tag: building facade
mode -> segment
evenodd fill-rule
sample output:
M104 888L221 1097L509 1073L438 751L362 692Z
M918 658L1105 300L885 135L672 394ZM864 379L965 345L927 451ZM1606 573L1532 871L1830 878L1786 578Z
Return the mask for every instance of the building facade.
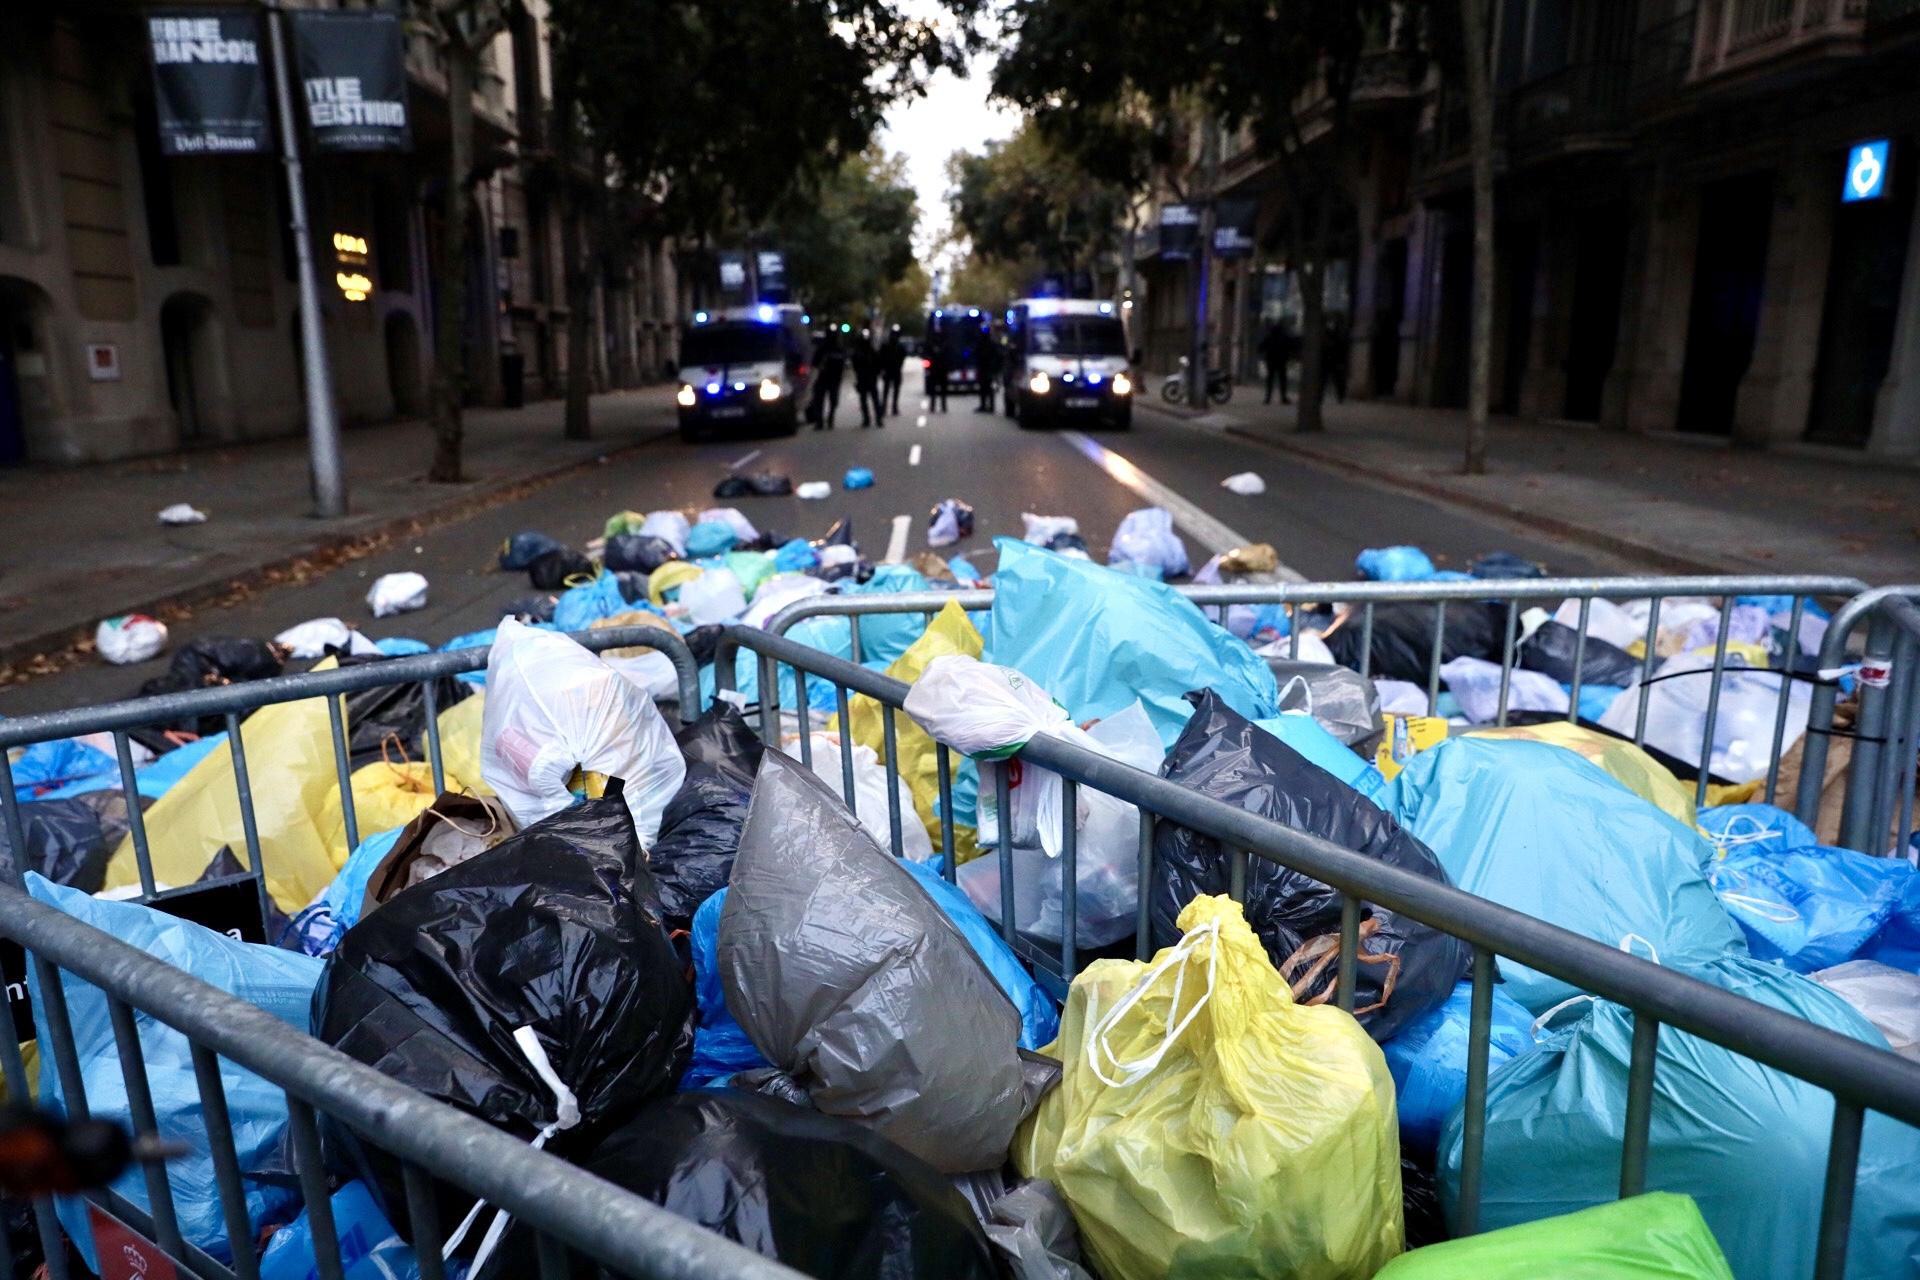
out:
M1494 411L1630 431L1699 433L1757 447L1831 447L1891 458L1920 454L1920 0L1495 0L1496 250L1492 395ZM1420 54L1418 33L1387 32L1357 94L1348 190L1328 270L1328 312L1348 348L1348 392L1358 396L1445 407L1466 404L1471 318L1472 216L1465 92ZM1209 345L1245 377L1258 372L1250 335L1275 318L1297 319L1284 247L1268 233L1256 258L1214 268ZM1289 197L1272 165L1227 145L1219 172L1221 194L1259 193L1264 227L1278 226ZM1157 282L1149 265L1142 280L1180 301L1142 300L1165 352L1185 351L1192 273L1182 265ZM1870 199L1843 199L1860 146L1884 158Z
M138 5L107 0L0 9L0 462L83 463L292 434L305 430L295 264L282 162L278 156L162 157ZM407 47L413 151L405 155L307 155L305 184L337 409L347 427L423 413L434 353L434 251L442 231L448 129L444 61L428 38L414 34ZM565 289L559 273L560 225L526 156L535 149L548 89L544 0L527 0L485 53L475 95L475 153L480 171L468 267L465 346L470 403L495 404L559 395L565 386ZM633 386L657 372L683 313L670 244L643 244L595 286L595 386ZM344 290L335 278L364 276L371 288Z

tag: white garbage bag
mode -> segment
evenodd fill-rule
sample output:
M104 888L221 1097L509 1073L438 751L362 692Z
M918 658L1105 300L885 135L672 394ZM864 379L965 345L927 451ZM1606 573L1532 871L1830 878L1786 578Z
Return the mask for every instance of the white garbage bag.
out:
M489 654L481 749L481 772L523 828L566 808L577 800L573 786L590 789L589 773L620 780L643 847L652 847L665 807L684 781L685 765L668 726L652 702L641 690L568 636L502 619Z
M741 620L744 625L764 629L773 616L789 605L811 596L826 593L829 589L829 583L807 574L796 573L777 575L762 582Z
M1012 755L1036 733L1050 726L1071 723L1068 714L1043 688L1016 670L979 661L971 656L950 654L933 658L910 689L902 708L938 741L975 759L995 759Z
M1221 486L1238 495L1251 496L1262 494L1266 491L1265 481L1256 473L1249 471L1229 476L1221 482Z
M854 812L862 827L885 849L891 850L891 826L886 769L873 749L860 743L852 746L853 796L845 796L841 738L836 734L817 732L810 735L811 768ZM897 772L893 782L901 819L902 840L901 855L911 861L926 862L935 855L930 836L915 812L912 790ZM797 759L800 753L798 733L783 739L782 748Z
M1464 655L1452 659L1440 668L1440 674L1468 720L1476 724L1492 723L1498 719L1500 708L1501 666L1497 663ZM1515 667L1509 674L1507 710L1565 714L1570 708L1569 692L1547 674Z
M181 502L169 505L157 513L157 520L164 525L176 526L203 523L208 519L207 514L188 503Z
M1879 1029L1895 1052L1910 1059L1920 1060L1920 976L1875 961L1855 960L1812 973L1813 980L1838 994Z
M603 656L602 660L615 672L655 701L677 701L679 697L678 673L670 657L657 650L648 651L624 657Z
M1734 783L1750 782L1765 776L1770 762L1782 677L1778 673L1747 667L1738 656L1729 654L1724 672L1709 769L1717 779ZM1662 661L1648 685L1645 744L1698 769L1701 762L1713 663L1711 654L1681 653ZM1779 748L1783 754L1791 750L1806 732L1812 686L1805 681L1791 680L1787 691L1788 711ZM1637 681L1613 702L1597 722L1602 728L1631 739L1638 719L1641 687Z
M717 624L731 621L745 611L747 604L744 590L737 576L726 568L712 568L681 586L678 601L685 607L692 622L697 625Z
M314 618L280 632L274 639L274 643L287 646L293 659L311 660L325 656L329 648L356 656L365 656L381 653L377 644L339 618Z
M1024 541L1031 544L1045 546L1057 536L1064 534L1078 535L1079 531L1077 519L1069 517L1037 515L1023 512Z
M696 523L717 522L724 523L733 531L739 543L751 542L758 538L759 534L754 525L736 508L707 508L700 512Z
M105 661L117 665L126 665L146 661L164 650L168 641L168 629L164 624L145 614L128 614L105 619L98 624L95 635L95 649Z
M795 490L796 496L804 500L822 500L830 497L834 489L829 481L807 481L798 485Z
M384 575L376 580L370 589L366 598L367 604L374 617L379 618L424 608L428 600L428 579L416 572L401 572Z
M691 528L690 522L682 512L675 510L662 510L649 513L638 530L639 535L658 537L670 544L678 554L685 556L687 538Z
M1637 623L1632 612L1621 604L1606 599L1594 598L1589 603L1586 634L1624 650L1645 638L1646 615L1642 613ZM1580 603L1579 599L1567 599L1560 604L1552 619L1576 631L1579 627Z
M1174 532L1171 514L1159 506L1132 511L1122 519L1113 537L1108 554L1108 564L1128 562L1157 567L1163 576L1187 575L1191 567L1186 547Z

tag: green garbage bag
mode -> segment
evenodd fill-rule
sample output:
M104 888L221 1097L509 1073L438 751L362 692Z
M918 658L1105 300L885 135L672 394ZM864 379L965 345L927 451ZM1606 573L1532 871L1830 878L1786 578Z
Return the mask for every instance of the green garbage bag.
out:
M1732 1280L1733 1273L1694 1201L1685 1195L1655 1192L1548 1219L1430 1246L1401 1256L1377 1273L1376 1280L1536 1280L1539 1276L1561 1280Z

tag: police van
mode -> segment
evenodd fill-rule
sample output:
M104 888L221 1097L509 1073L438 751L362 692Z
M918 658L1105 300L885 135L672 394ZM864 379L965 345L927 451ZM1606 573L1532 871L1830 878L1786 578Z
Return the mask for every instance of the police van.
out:
M1111 301L1052 298L1032 298L1016 301L1007 311L1007 353L1005 381L1007 411L1023 428L1072 420L1091 421L1121 429L1130 427L1135 388L1125 327Z
M787 435L797 431L804 402L811 383L809 317L798 305L762 304L694 313L682 336L676 397L682 438L693 442L708 433L737 428L771 427Z
M925 343L921 355L929 393L939 389L933 384L937 375L949 394L972 395L978 391L980 353L991 338L991 316L983 308L958 305L935 308L928 317Z

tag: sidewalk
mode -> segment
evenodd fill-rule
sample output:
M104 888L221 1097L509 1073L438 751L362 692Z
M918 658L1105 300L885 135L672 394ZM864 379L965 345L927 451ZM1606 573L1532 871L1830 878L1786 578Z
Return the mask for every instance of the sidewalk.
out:
M191 605L269 582L293 580L365 553L391 538L471 513L535 484L632 448L673 428L670 386L595 396L592 440L568 441L561 436L562 401L550 399L516 410L473 408L465 416L465 484L429 485L424 478L433 443L426 424L418 420L351 429L343 437L351 514L333 522L312 518L305 436L95 466L0 470L0 663L64 647L107 615ZM206 524L166 528L154 518L161 508L183 500L208 513Z
M1586 425L1497 418L1489 425L1488 475L1459 475L1466 430L1466 413L1380 402L1327 403L1324 434L1297 435L1293 407L1265 406L1243 386L1232 403L1192 417L1195 421L1254 439L1276 450L1409 491L1508 518L1676 572L1841 573L1877 584L1920 580L1920 471L1894 466L1732 450L1720 442L1605 432Z

